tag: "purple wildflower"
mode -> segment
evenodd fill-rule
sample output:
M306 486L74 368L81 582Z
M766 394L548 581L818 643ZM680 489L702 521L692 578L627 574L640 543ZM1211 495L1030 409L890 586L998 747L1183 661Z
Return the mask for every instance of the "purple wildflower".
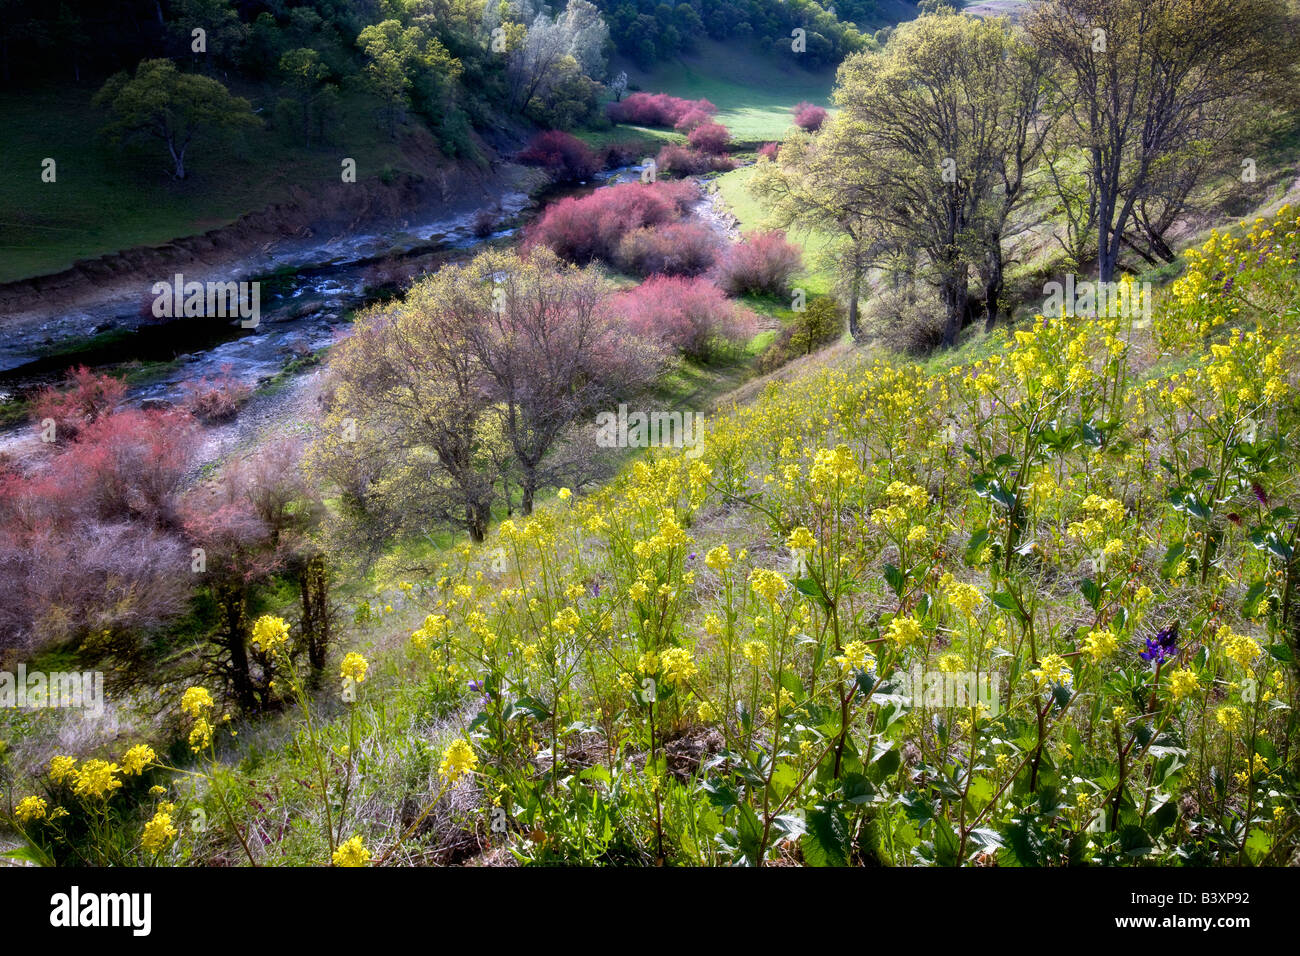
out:
M1269 499L1263 487L1258 483L1252 483L1252 492L1261 505L1266 508L1269 507Z
M1139 654L1140 659L1149 662L1163 663L1170 657L1177 653L1177 642L1179 634L1179 624L1175 621L1172 625L1160 631L1153 637L1146 640L1146 649Z

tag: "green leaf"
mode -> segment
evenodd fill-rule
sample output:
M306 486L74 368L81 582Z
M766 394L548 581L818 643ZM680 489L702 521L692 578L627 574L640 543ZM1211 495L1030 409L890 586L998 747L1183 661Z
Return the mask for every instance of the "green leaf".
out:
M48 860L33 847L24 845L9 851L0 852L0 858L14 859L42 867L50 865Z
M989 539L989 533L987 529L980 529L973 533L967 545L964 558L966 564L973 565L977 563L979 556Z
M969 840L972 844L985 850L1003 847L1002 836L992 829L983 828L972 829L968 835Z
M1021 611L1013 595L1007 592L994 592L988 596L996 606L1014 615L1016 619L1023 623L1026 619L1024 615Z
M898 568L891 564L885 564L883 568L883 573L887 582L895 594L901 597L905 588L906 581L904 575Z
M872 802L876 791L870 780L862 774L853 773L843 775L843 789L845 801L852 804L864 804Z
M1252 863L1258 863L1271 848L1272 841L1268 831L1262 828L1255 828L1250 833L1245 843L1246 854Z
M1185 545L1180 541L1170 545L1165 554L1161 567L1161 572L1164 577L1169 578L1173 577L1179 563L1185 555L1186 551Z
M1262 579L1252 583L1243 601L1242 610L1243 615L1248 618L1253 618L1257 616L1261 600L1265 594L1266 584Z
M955 866L959 863L958 856L959 840L951 825L942 817L936 817L934 821L934 841L935 863L940 866Z
M830 608L830 601L819 583L814 578L802 578L793 582L796 590L803 594L816 600L824 608Z
M848 821L837 808L820 805L808 814L806 831L800 839L800 846L805 863L814 867L847 866L850 858L850 838Z

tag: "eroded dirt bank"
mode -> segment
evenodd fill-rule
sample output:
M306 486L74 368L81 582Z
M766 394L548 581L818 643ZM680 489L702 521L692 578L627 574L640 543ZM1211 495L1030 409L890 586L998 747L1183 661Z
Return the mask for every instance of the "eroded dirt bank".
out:
M545 185L545 177L536 170L490 160L481 165L463 163L394 176L390 181L341 182L320 191L293 187L285 199L219 228L155 246L130 249L79 262L61 272L0 285L0 350L7 366L60 342L110 328L131 328L150 319L151 285L179 273L198 281L246 279L287 267L350 262L444 238L448 228L484 209L508 219L528 204L529 195Z

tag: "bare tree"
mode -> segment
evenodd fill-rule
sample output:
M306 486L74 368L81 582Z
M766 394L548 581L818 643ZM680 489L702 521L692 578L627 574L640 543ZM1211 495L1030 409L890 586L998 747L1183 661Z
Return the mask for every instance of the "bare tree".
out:
M658 354L631 337L619 335L609 311L608 289L597 273L565 264L544 247L537 247L526 260L507 253L489 253L476 259L471 266L493 293L488 312L464 312L464 333L491 384L490 395L502 415L502 429L520 473L523 514L531 513L543 461L566 429L579 417L620 394L647 384L658 372Z
M1098 272L1101 281L1112 281L1135 219L1155 254L1166 257L1163 235L1181 213L1199 176L1198 145L1224 141L1243 111L1222 108L1228 103L1243 107L1276 94L1282 77L1295 72L1296 27L1285 0L1049 0L1032 8L1024 22L1031 41L1058 66L1052 75L1057 102L1086 157L1089 199L1095 211L1087 217L1095 231Z

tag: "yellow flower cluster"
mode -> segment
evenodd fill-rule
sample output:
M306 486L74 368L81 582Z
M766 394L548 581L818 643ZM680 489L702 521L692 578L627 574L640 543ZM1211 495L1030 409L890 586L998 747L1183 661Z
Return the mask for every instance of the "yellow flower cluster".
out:
M44 819L47 814L47 804L45 800L38 796L33 795L22 798L15 807L15 816L20 823L26 825Z
M195 754L211 745L214 731L210 716L215 705L209 692L204 687L189 687L183 694L181 702L181 710L192 719L193 725L188 740L191 749Z
M458 738L448 745L445 751L439 767L439 773L449 784L474 771L478 764L478 759L469 743L463 739Z
M901 615L892 619L886 627L882 635L886 639L899 649L925 644L925 635L921 624L915 617L908 615Z
M1114 655L1118 648L1118 639L1110 630L1103 629L1090 631L1086 636L1081 649L1090 656L1093 663L1098 663Z
M857 671L869 670L875 666L875 659L869 650L869 645L864 642L854 640L843 646L842 653L834 658L844 675Z
M252 637L253 644L266 653L273 654L280 652L287 646L289 639L289 625L281 618L270 615L263 615L254 622Z
M92 759L84 762L75 775L72 786L73 792L80 797L99 800L107 799L116 790L122 786L122 781L118 776L122 769L117 764L98 759Z
M333 854L332 859L333 865L337 867L364 867L370 863L370 854L360 836L354 836L338 846Z
M163 804L146 824L142 836L142 846L149 853L156 854L167 848L177 836L179 832L172 822L172 814L174 807L170 804Z
M1050 654L1041 659L1038 666L1031 669L1030 673L1039 687L1071 685L1073 678L1073 672L1067 660L1060 655Z
M677 685L684 684L696 675L697 667L690 652L683 648L668 648L659 655L659 665L664 681L671 685Z
M1222 646L1225 655L1239 667L1249 670L1252 664L1262 652L1259 643L1252 638L1234 632L1224 625L1215 636Z
M773 603L778 601L788 588L788 582L783 576L776 572L768 569L754 569L750 574L749 583L754 593Z
M355 652L350 652L344 658L341 664L340 675L342 679L358 684L363 683L366 679L369 663L364 656Z

